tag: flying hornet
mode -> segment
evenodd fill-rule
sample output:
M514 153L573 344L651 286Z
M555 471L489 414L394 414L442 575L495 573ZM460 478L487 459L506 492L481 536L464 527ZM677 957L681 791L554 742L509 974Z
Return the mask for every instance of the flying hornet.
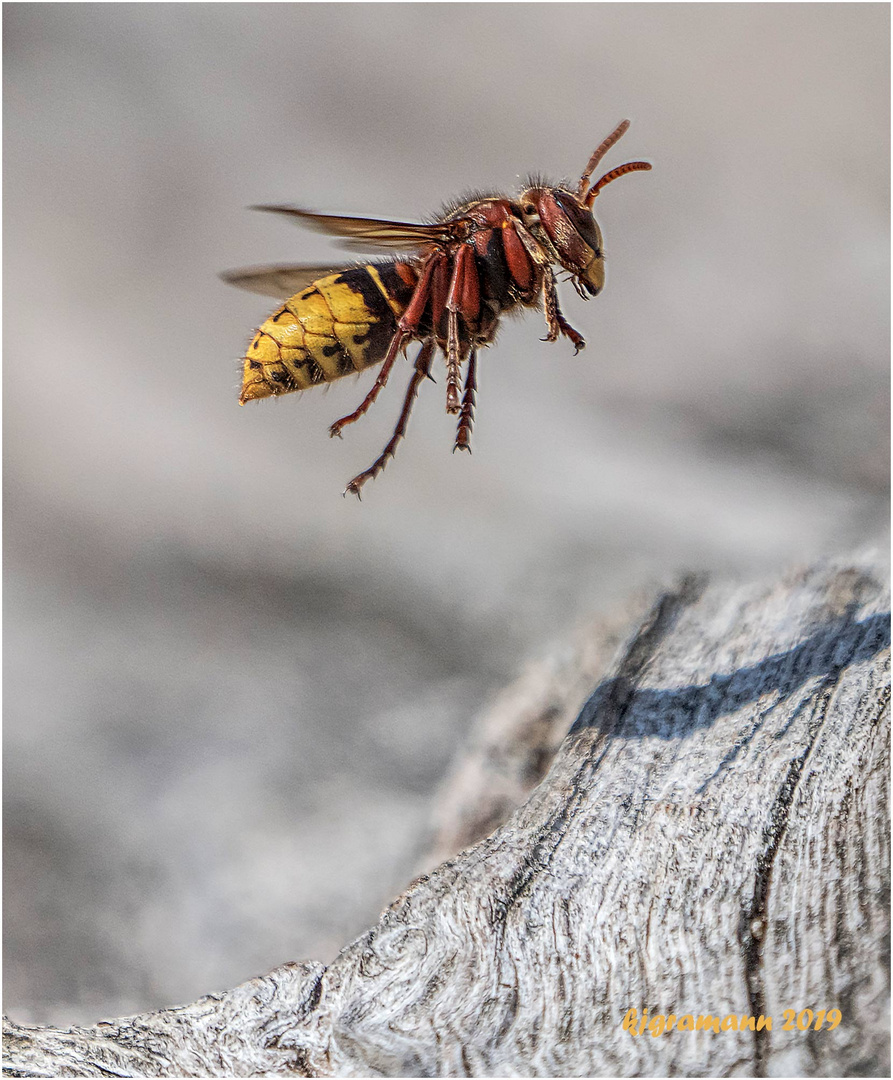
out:
M384 261L353 266L277 265L234 271L221 276L230 283L278 299L289 297L258 329L244 357L240 403L310 388L381 364L376 380L357 409L330 425L331 437L366 414L386 384L398 357L413 340L421 342L396 428L380 456L344 489L360 497L361 487L384 468L403 436L419 386L428 377L437 350L445 356L446 412L459 416L454 449L470 451L476 391L478 350L494 341L500 318L510 310L542 304L549 342L566 336L577 352L585 346L584 338L566 321L559 307L553 266L564 269L583 300L598 294L606 282L601 232L591 210L595 199L606 185L629 173L652 168L646 161L632 161L612 169L590 186L590 178L601 160L630 127L626 119L596 148L575 188L555 186L534 179L516 200L502 195L480 196L450 207L436 222L420 223L317 214L290 206L261 206L253 208L287 216L303 225L347 239L342 246L356 249L403 253Z

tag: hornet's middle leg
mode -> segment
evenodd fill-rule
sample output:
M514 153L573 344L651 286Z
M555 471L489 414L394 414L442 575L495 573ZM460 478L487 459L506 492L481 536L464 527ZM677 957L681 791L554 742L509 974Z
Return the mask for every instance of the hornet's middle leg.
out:
M453 451L459 449L471 452L470 439L473 425L476 389L476 349L472 348L469 358L462 404L459 416L456 439Z
M453 414L460 413L459 385L460 381L461 347L459 335L459 314L467 331L474 333L480 314L480 281L472 246L462 243L454 258L453 271L446 306L448 317L447 361L447 412Z

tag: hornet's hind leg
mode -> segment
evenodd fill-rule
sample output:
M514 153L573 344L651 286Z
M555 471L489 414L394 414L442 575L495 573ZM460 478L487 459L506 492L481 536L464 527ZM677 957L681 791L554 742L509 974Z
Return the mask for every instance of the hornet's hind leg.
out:
M408 421L420 383L428 376L435 347L435 340L429 339L424 342L415 362L414 369L406 394L402 410L393 434L382 453L370 467L350 481L343 494L350 492L360 497L360 489L366 481L375 477L385 466L388 460L394 456L397 445L405 433Z
M409 335L398 329L391 339L388 350L381 368L372 387L356 410L334 422L329 429L330 437L341 437L341 432L343 428L359 419L370 408L385 385L396 360L400 348L407 339Z

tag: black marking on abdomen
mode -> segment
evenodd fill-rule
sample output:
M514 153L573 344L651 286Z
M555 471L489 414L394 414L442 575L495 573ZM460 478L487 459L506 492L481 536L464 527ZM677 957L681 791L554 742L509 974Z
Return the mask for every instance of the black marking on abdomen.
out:
M278 371L274 370L269 373L268 378L274 383L282 385L286 392L299 389L292 375L287 372Z
M345 285L354 292L360 295L369 314L377 319L389 317L393 319L392 311L381 291L365 267L355 267L344 272L335 279L335 283Z
M370 325L367 335L355 335L355 340L363 349L363 360L364 366L370 366L381 362L386 354L392 338L397 331L397 323L390 311L388 316L375 323Z
M383 285L392 301L404 311L411 301L415 288L415 284L409 285L404 281L397 269L396 263L392 262L376 264L375 268Z
M338 356L338 369L336 377L343 376L349 374L356 373L357 369L349 353L338 339L333 345L327 345L322 347L322 353L327 357Z
M336 280L336 284L343 284L360 295L369 314L369 330L364 334L353 334L353 342L362 348L362 367L368 367L383 361L391 341L397 330L397 319L393 310L378 284L366 267L356 267L342 273ZM406 285L400 277L393 262L376 264L375 269L396 305L405 309L415 288Z
M338 357L339 366L338 371L340 376L356 373L357 369L353 359L350 354L344 347L339 348L339 359Z

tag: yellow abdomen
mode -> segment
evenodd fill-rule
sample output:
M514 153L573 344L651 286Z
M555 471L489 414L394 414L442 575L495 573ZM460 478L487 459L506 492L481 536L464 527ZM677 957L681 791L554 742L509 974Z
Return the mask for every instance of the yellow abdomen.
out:
M410 264L394 263L356 267L322 278L291 298L264 322L251 342L244 360L241 404L254 399L302 390L360 371L381 361L414 289L418 274Z

